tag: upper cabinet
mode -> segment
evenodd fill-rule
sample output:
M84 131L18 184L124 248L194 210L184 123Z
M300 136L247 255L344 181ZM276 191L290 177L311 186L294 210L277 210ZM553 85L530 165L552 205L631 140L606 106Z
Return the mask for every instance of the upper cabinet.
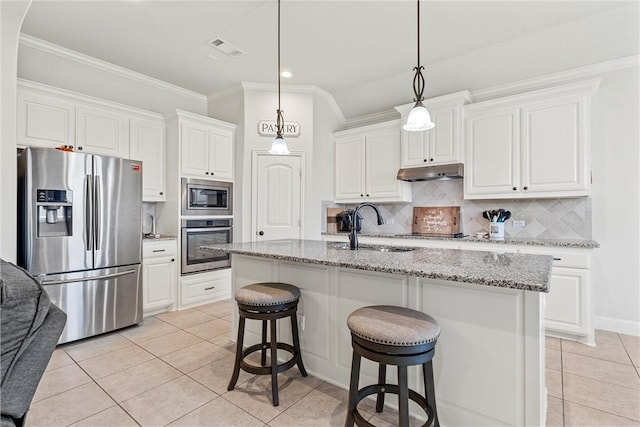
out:
M129 119L128 115L108 109L82 106L76 106L76 139L75 150L94 154L126 158L129 156Z
M598 79L584 82L472 104L465 107L466 124L465 141L465 174L464 183L466 199L538 198L586 196L590 194L589 123L590 97L600 84Z
M225 181L233 181L233 170L235 125L206 117L183 112L179 112L181 159L181 175Z
M17 96L17 141L19 145L30 146L48 147L52 148L64 145L71 146L75 145L75 105L55 97L40 93L22 90L19 88Z
M411 201L411 188L409 183L397 180L396 176L400 165L400 124L397 120L334 133L335 145L335 164L336 182L335 199L339 202L357 203L366 201L373 202L388 202Z
M129 123L130 137L130 155L131 159L143 161L143 200L151 202L154 201L166 201L166 166L165 155L166 151L165 140L165 125L164 120L155 120L131 119Z
M401 128L401 167L406 168L462 162L463 149L462 151L463 106L471 101L471 95L467 90L423 101L428 110L435 125L432 130L417 132L408 132ZM415 103L394 107L401 115L401 125L405 123L408 115Z
M52 148L67 146L79 152L117 157L143 161L143 201L165 201L165 130L164 119L162 115L24 80L18 79L17 108L17 143L18 147L35 146Z

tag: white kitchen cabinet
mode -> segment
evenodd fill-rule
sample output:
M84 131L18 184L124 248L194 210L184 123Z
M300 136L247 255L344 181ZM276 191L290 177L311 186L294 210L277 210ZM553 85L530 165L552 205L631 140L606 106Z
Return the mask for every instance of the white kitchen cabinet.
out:
M334 134L335 142L335 163L336 183L335 198L337 202L346 202L357 203L366 201L371 202L394 202L411 200L411 188L409 183L397 180L396 176L400 166L400 129L398 120L392 121L339 132Z
M180 309L217 301L230 298L231 294L231 268L226 268L207 272L182 276L180 280Z
M88 153L125 158L129 158L129 116L110 109L84 106L76 106L76 139L75 150Z
M163 120L153 120L131 119L129 124L130 134L130 159L139 160L143 162L142 170L143 172L143 201L148 202L153 202L166 201L166 167L165 156L166 152L165 135L165 125Z
M469 199L531 198L588 196L590 192L589 134L590 129L589 114L590 95L598 88L599 80L593 80L469 105L465 107L466 122L465 143L465 161L464 198Z
M183 176L192 176L200 178L207 178L224 181L233 181L233 159L235 126L227 123L201 116L189 114L189 118L182 118L186 115L182 111L179 115L180 119L180 142L182 159L181 164L181 171Z
M423 101L428 110L435 125L433 129L420 132L411 132L401 129L401 168L407 168L444 164L459 163L463 161L462 139L463 115L462 106L471 101L471 95L467 90ZM394 107L401 115L401 125L405 123L408 115L415 103Z
M177 240L143 240L143 311L145 316L175 309L178 277L177 260Z
M17 99L17 145L22 146L35 146L52 148L63 146L73 146L75 142L75 105L53 96L19 89Z

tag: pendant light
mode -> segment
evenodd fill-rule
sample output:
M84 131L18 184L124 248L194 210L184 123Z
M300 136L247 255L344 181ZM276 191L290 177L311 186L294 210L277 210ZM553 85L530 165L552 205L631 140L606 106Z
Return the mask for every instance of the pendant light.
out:
M284 121L281 106L281 87L280 47L280 0L278 0L278 50L277 54L278 58L278 104L276 126L277 129L276 136L269 151L270 154L283 155L291 154L284 139L282 134L283 134Z
M413 80L414 100L416 104L410 112L408 116L407 121L403 128L408 131L424 131L432 128L436 125L431 120L430 114L422 102L424 99L423 95L424 91L425 81L422 72L424 67L420 65L420 0L417 0L417 55L418 63L416 67L414 67L415 75Z

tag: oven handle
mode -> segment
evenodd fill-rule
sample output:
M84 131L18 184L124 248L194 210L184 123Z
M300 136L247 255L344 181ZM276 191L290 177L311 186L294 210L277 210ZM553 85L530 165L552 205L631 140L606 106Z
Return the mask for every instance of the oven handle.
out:
M214 231L227 231L232 230L232 227L215 227L197 228L193 228L183 227L183 230L187 233L193 232Z

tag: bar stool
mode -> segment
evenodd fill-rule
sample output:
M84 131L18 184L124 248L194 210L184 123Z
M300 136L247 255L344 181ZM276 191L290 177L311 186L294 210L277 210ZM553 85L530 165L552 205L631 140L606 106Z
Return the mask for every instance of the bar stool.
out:
M239 377L240 369L256 375L271 375L272 389L272 401L274 406L279 406L277 374L285 371L297 364L299 371L305 378L307 374L302 361L299 340L296 313L299 300L301 294L298 288L290 284L273 282L275 283L258 283L245 286L237 291L235 297L240 315L235 363L232 377L228 386L229 391L233 390ZM254 319L262 321L262 339L260 344L253 345L243 350L243 343L245 324L245 319ZM276 329L276 321L290 316L293 341L293 346L287 343L277 342ZM246 362L244 358L257 351L261 351L261 367ZM292 354L291 359L278 365L277 353L278 349L284 350ZM270 350L270 366L266 366L266 356L268 347ZM270 321L270 341L267 343L267 321Z
M432 361L435 351L435 347L440 331L437 321L425 313L397 306L371 306L357 309L349 315L347 323L351 331L353 352L348 406L345 427L352 427L354 423L360 426L373 426L362 417L357 408L359 402L369 395L377 394L376 411L382 412L386 393L397 394L399 407L399 426L404 427L409 426L408 403L409 399L417 403L426 413L428 418L424 426L439 426L436 407ZM362 356L379 364L378 383L358 390L361 360ZM425 397L408 388L407 377L407 366L422 365L423 377L425 389ZM398 367L398 385L386 384L386 365L394 365Z

